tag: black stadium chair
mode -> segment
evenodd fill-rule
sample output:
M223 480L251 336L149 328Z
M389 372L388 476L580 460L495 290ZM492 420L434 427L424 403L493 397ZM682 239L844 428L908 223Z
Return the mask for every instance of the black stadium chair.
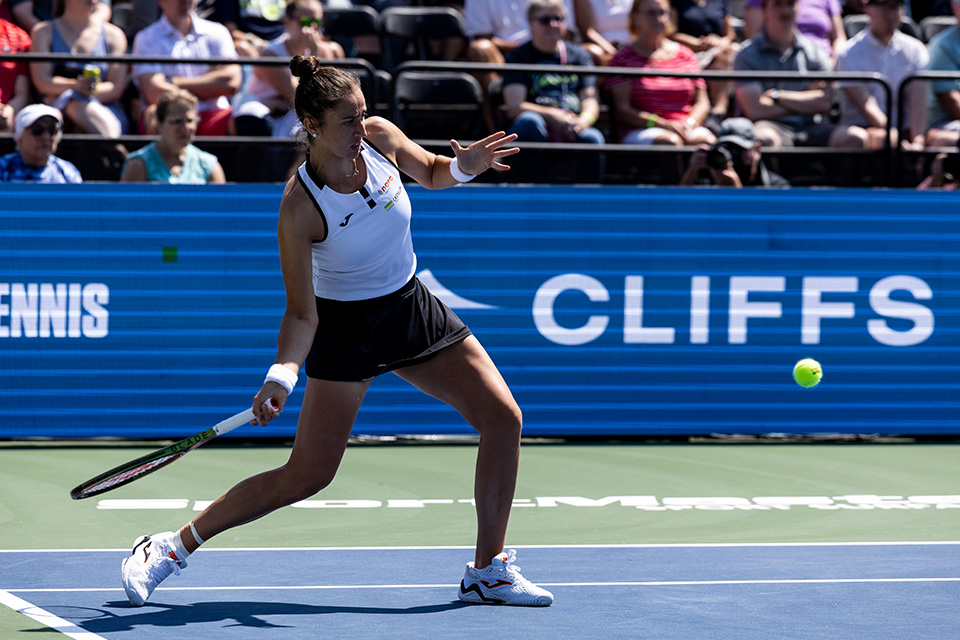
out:
M851 14L843 17L843 22L845 33L848 38L852 38L869 25L869 17L864 14ZM903 16L899 27L900 31L919 40L924 41L922 31L919 25L913 20L907 16Z
M343 47L347 57L364 57L376 67L383 66L379 55L361 55L357 53L354 38L368 36L374 39L378 46L380 41L381 19L380 14L372 7L360 4L347 8L325 8L323 14L323 29L324 33Z
M464 72L404 72L395 77L394 104L395 122L410 138L447 140L454 138L461 140L474 140L480 137L481 130L483 97L481 85L472 75Z
M463 16L460 12L448 7L392 7L384 10L381 16L385 55L392 59L385 60L385 66L389 71L405 59L430 60L435 58L430 49L429 41L453 38L467 39ZM412 57L404 54L412 48L413 52Z

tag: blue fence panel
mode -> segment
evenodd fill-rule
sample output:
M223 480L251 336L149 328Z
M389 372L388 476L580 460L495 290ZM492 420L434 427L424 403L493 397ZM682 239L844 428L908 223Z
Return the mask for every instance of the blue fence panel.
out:
M960 217L955 194L900 191L821 190L753 191L591 187L506 187L472 186L434 192L411 186L419 276L455 308L490 352L523 408L527 435L593 435L751 433L959 434L960 425ZM0 195L0 391L5 399L0 437L171 437L191 434L247 406L275 355L277 329L285 306L274 232L281 189L277 184L192 187L111 184L64 187L3 185ZM470 432L457 413L386 375L372 386L356 424L355 434L457 434ZM282 417L266 428L244 427L231 436L292 436L303 382ZM792 383L791 365L803 356L819 359L826 371L822 385L806 391Z

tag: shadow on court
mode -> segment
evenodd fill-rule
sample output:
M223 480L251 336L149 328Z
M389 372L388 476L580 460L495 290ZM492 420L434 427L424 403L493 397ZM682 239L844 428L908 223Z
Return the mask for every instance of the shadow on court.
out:
M98 611L103 616L76 623L86 631L98 634L132 630L139 627L182 627L203 623L235 622L225 627L282 628L297 626L271 623L264 620L259 616L310 616L334 614L416 615L440 613L474 605L457 601L431 605L404 607L321 606L279 602L262 602L250 601L204 602L187 605L145 604L136 614L110 612L111 608L127 612L134 610L126 601L112 601L104 604L104 608Z

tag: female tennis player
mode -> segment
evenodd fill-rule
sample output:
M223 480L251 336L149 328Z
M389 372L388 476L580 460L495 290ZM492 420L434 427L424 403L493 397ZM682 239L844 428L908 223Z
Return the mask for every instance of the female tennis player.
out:
M411 203L401 181L400 170L428 189L448 188L490 169L509 169L501 160L520 149L503 147L517 137L499 132L465 147L451 140L454 159L427 152L386 119L366 116L366 104L355 75L322 64L314 57L296 56L289 67L299 79L294 107L308 138L307 160L285 186L279 213L278 240L287 304L279 331L277 357L253 403L254 423L267 424L281 412L304 364L308 379L293 449L286 465L240 482L179 531L140 537L122 566L122 581L131 604L139 607L171 572L179 574L190 554L214 535L316 494L334 479L362 400L373 379L389 371L455 408L481 434L474 485L478 530L475 559L468 563L459 591L460 601L548 607L554 596L523 577L514 563L515 552L504 553L504 541L518 473L522 413L492 360L461 320L418 281L410 231Z

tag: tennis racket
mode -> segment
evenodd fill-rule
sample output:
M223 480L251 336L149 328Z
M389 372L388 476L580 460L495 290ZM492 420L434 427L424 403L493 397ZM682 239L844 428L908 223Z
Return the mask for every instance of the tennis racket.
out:
M251 422L253 415L252 409L248 408L208 429L168 446L111 469L75 487L70 494L72 499L77 500L97 495L125 485L176 461L187 453L214 438ZM274 408L277 406L271 398Z

